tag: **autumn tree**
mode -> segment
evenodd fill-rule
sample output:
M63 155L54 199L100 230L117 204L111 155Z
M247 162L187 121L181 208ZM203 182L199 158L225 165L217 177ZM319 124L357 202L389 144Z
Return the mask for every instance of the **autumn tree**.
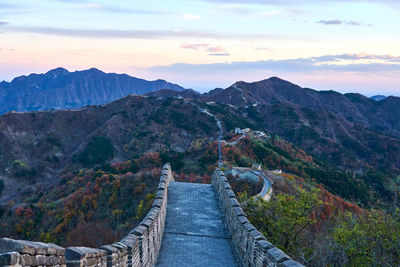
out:
M266 236L268 240L282 249L287 252L294 252L300 244L302 235L308 227L316 222L318 218L312 214L322 203L318 198L319 190L315 189L310 192L300 188L296 188L298 194L290 195L280 193L274 196L272 201L267 202L260 198L250 198L245 201L245 209L249 216L250 220L254 225L258 229Z

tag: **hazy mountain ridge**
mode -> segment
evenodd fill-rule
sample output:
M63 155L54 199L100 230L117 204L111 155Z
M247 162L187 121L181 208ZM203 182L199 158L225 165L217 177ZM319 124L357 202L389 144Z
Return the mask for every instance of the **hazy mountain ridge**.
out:
M185 90L181 86L167 82L163 80L149 81L137 78L124 74L106 73L94 68L88 70L80 71L70 72L62 68L56 68L44 74L32 74L28 76L22 76L14 79L10 82L0 82L0 114L13 110L18 111L79 108L88 105L95 105L108 103L126 96L130 94L138 94L142 95L154 91L165 89L180 91Z
M359 94L343 94L333 91L318 91L301 87L273 76L272 78L254 83L238 82L225 89L217 89L203 95L201 99L206 102L210 101L233 105L248 119L253 119L258 128L281 136L310 153L320 156L329 161L346 168L362 172L371 167L383 170L400 170L400 98L392 96L378 102Z
M380 101L388 97L384 96L385 95L373 95L375 96L371 96L370 98L376 101Z
M203 96L205 100L212 100L218 102L240 106L246 106L258 103L268 105L273 105L277 103L283 103L301 108L307 108L314 111L320 111L324 110L333 112L341 116L352 123L360 123L366 126L377 126L400 135L400 120L395 118L400 118L400 110L396 106L400 107L400 98L392 96L385 99L379 102L374 101L369 98L357 93L343 94L333 91L317 91L312 89L300 87L287 81L282 80L276 77L254 83L238 82L224 90L218 89L211 91Z

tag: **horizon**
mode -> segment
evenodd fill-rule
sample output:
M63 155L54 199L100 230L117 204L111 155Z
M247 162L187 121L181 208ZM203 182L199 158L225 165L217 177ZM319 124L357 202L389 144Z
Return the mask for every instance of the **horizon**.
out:
M187 90L193 90L200 94L207 93L215 89L220 88L224 89L228 88L234 84L238 82L253 83L259 82L273 78L276 78L287 81L304 89L311 89L319 92L328 91L334 91L343 94L351 94L351 93L364 95L369 98L376 96L383 96L388 97L392 96L396 97L400 97L400 94L396 95L397 94L364 94L356 91L340 92L335 90L325 89L327 90L317 88L305 87L300 84L282 78L278 76L271 76L260 80L250 81L246 81L242 80L232 81L229 85L222 87L214 87L210 89L206 90L199 90L195 88L186 87L178 82L166 80L161 78L157 79L146 79L141 77L133 76L127 73L107 72L99 68L93 67L87 69L75 70L70 70L66 68L62 67L57 67L44 72L32 73L26 74L15 77L8 81L4 80L0 81L0 83L3 82L11 83L13 79L21 77L27 77L30 75L34 74L38 75L45 74L56 69L66 69L69 73L87 71L93 69L100 71L107 74L127 75L131 77L145 80L150 81L163 80L180 86Z
M15 1L3 0L0 6L0 36L2 40L0 47L0 80L8 81L24 74L45 72L58 66L68 69L87 69L93 66L106 72L123 73L148 80L163 79L203 93L217 87L225 88L237 80L256 81L275 76L302 86L319 90L333 90L341 93L356 92L367 96L378 95L400 95L400 37L394 34L400 26L400 22L393 19L400 9L400 4L393 0L353 0L349 1L337 0L310 1L232 0L172 0L167 2L152 0L147 2L122 0L117 3L110 3L104 0L43 0L39 1L27 0Z

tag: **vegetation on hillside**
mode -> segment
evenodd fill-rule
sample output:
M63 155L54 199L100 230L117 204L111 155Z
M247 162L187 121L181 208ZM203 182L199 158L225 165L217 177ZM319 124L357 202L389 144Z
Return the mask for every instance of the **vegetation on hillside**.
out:
M299 176L314 184L322 184L327 190L348 200L353 201L364 207L370 207L383 208L388 206L392 202L395 186L390 186L394 178L377 171L372 170L364 174L360 174L340 169L334 165L328 163L310 155L286 141L278 136L274 136L276 137L260 139L248 137L239 141L236 146L227 145L223 146L224 159L228 165L248 167L255 163L262 163L266 169L280 169ZM235 135L231 133L226 136L227 139L233 138ZM209 155L215 155L209 150ZM214 159L207 157L210 161Z
M159 181L161 161L159 153L148 153L139 158L117 163L111 165L107 164L94 168L82 169L76 172L70 172L63 175L59 183L48 189L36 192L26 204L14 207L14 203L10 201L4 212L4 216L0 216L0 235L18 239L36 240L46 242L53 242L64 246L79 245L95 247L118 240L135 226L145 215L151 206L156 187Z
M267 239L297 260L308 266L398 266L400 262L400 210L396 209L391 213L374 210L352 211L335 206L334 203L324 201L318 189L307 190L296 187L295 194L276 193L269 202L259 198L248 198L245 193L239 193L243 207L253 225L265 235Z
M260 162L265 169L282 169L284 174L273 185L273 199L269 202L248 197L255 194L257 188L232 180L233 187L239 194L243 206L251 221L270 241L301 262L311 266L399 266L399 210L392 207L400 207L400 178L372 165L362 171L345 168L335 160L336 154L332 153L330 159L305 152L281 137L260 138L250 135L234 144L228 144L240 138L232 132L236 127L258 129L266 128L257 107L246 106L244 114L252 119L241 116L242 110L228 110L227 106L219 104L211 105L198 102L193 104L181 99L169 98L164 99L131 97L118 104L110 104L103 113L100 107L89 108L80 115L66 113L53 124L50 114L38 113L36 123L47 122L35 127L49 129L56 126L76 124L76 129L86 129L78 134L60 131L28 136L10 133L4 145L14 144L14 153L5 167L16 181L24 181L28 190L18 195L18 204L11 201L0 207L0 236L56 243L62 245L82 245L94 247L120 239L140 221L150 207L162 164L170 161L177 181L209 183L211 179L210 174L216 169L218 158L216 137L218 131L215 120L201 111L198 107L206 108L219 117L227 133L223 138L228 141L222 144L225 168L234 166L249 167ZM301 118L293 108L276 104L269 107L272 115L284 117L279 123L281 127L291 128L292 122L298 123ZM319 140L320 134L312 128L303 125L286 134L294 141ZM50 182L41 176L49 170L58 171L60 166L68 166L57 178ZM341 137L352 150L363 153L363 148ZM303 108L303 112L310 118L319 115ZM85 128L85 116L95 118L88 122L92 126ZM25 143L26 151L20 149L19 143ZM0 179L0 194L4 185ZM12 136L17 136L20 140L15 141ZM357 166L356 160L349 163ZM345 148L337 152L345 153Z
M252 185L235 181L234 177L228 177L241 202L244 209L250 220L269 240L298 261L308 266L398 266L400 262L400 207L399 203L400 191L400 177L391 180L386 176L376 172L361 175L339 169L315 158L278 137L260 139L247 136L234 146L224 145L223 150L227 165L248 167L257 162L261 162L268 169L283 169L284 173L273 181L274 194L269 202L259 198L251 198L255 193ZM230 134L226 138L237 139L234 135Z
M100 136L97 136L92 138L86 147L85 150L76 156L76 160L80 163L85 165L102 164L114 156L114 148L111 140L112 139Z

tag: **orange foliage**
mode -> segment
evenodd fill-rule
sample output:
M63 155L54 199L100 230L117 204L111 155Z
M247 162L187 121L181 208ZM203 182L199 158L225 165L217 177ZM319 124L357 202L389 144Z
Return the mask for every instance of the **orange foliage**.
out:
M156 167L162 165L160 154L157 152L151 152L145 154L141 157L138 160L138 164L141 168Z
M20 216L22 215L24 211L24 207L20 207L22 206L18 207L17 207L14 212L15 215L19 217Z
M32 217L33 216L33 212L32 208L28 207L27 207L24 212L24 218L27 219Z
M334 195L328 191L324 189L322 185L319 185L320 193L320 198L324 203L320 214L320 218L324 221L328 219L333 215L335 210L340 211L342 212L347 211L357 214L361 214L363 210L357 205L349 202L345 200L338 196Z

